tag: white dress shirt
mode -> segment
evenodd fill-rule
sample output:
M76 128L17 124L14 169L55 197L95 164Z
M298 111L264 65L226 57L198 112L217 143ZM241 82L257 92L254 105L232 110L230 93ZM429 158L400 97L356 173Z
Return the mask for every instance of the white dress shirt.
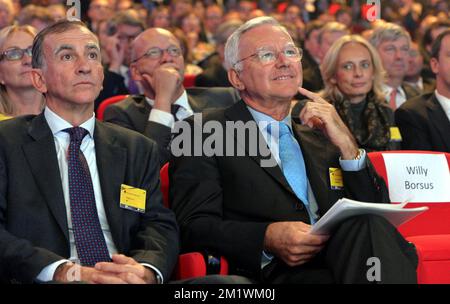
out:
M148 120L164 125L172 129L174 128L175 120L174 116L170 113L153 108L154 101L146 97L146 101L152 106L152 110L150 112ZM194 113L188 101L187 91L184 91L182 95L173 103L180 106L176 114L178 120L183 120L193 115Z
M446 115L450 122L450 98L444 96L440 94L439 93L436 89L435 92L434 92L438 101L441 105Z
M70 261L78 262L78 255L76 249L71 217L68 168L68 149L70 142L70 134L62 130L73 127L72 125L60 117L46 106L44 111L44 115L52 133L54 138L60 174L64 196L64 200L67 217L70 250ZM88 164L94 191L95 201L100 224L110 256L117 253L117 249L114 243L105 211L103 201L96 159L94 136L95 122L95 114L91 118L79 126L89 131L83 139L80 148ZM49 281L53 280L54 273L57 267L63 263L69 262L69 260L60 260L49 265L42 270L36 279L43 281ZM142 264L156 271L162 279L161 272L152 265Z

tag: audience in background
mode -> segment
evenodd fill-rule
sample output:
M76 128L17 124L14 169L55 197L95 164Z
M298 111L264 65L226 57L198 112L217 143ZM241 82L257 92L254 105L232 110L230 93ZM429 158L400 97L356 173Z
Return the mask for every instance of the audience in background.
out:
M450 152L450 66L450 29L439 35L434 42L431 51L430 67L436 75L436 91L422 95L407 101L395 113L396 122L400 129L403 139L402 148L408 150L432 150L437 151Z
M411 40L409 33L399 25L391 23L384 23L377 26L374 30L369 40L372 45L377 49L387 74L385 83L383 89L386 101L394 111L408 99L419 95L420 91L409 85L403 82L408 69L408 63Z
M422 71L424 67L424 60L420 50L419 46L416 42L412 42L410 49L408 53L408 67L407 71L405 75L404 82L409 85L410 85L422 93L427 92L434 90L434 79L427 77L422 77Z
M356 139L358 146L369 152L374 151L400 149L401 138L397 135L393 111L385 101L382 86L384 82L385 73L377 51L362 37L355 35L341 37L335 42L327 53L321 65L321 71L325 86L322 97L334 105L338 114ZM292 110L293 119L299 120L300 113L307 101L300 101Z
M34 88L31 77L31 50L33 39L36 35L36 29L30 26L10 26L3 28L0 32L0 114L11 117L29 114L38 114L42 111L44 104L44 99L41 93Z
M185 90L183 83L185 65L180 42L174 35L165 29L151 28L145 31L136 38L132 44L131 71L133 79L142 86L145 95L133 95L122 101L107 108L104 115L104 120L139 132L152 139L159 145L161 165L165 163L170 159L170 151L171 133L176 121L185 119L195 113L201 112L208 108L226 107L232 105L238 98L233 88L220 88L208 89L196 88Z

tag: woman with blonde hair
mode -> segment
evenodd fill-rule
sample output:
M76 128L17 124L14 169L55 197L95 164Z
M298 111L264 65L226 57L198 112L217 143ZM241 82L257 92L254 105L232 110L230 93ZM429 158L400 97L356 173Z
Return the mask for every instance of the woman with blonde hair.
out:
M6 27L0 31L0 113L4 117L11 117L28 114L38 114L42 111L44 103L44 96L33 87L31 79L31 52L33 40L36 35L36 29L28 25L22 26L15 25Z
M385 79L385 73L378 53L365 39L357 35L346 35L335 41L327 53L320 67L325 86L321 93L322 97L334 105L338 113L355 137L359 146L367 151L392 150L399 149L401 139L394 124L394 117L392 109L386 103L382 89L382 85ZM301 101L293 108L293 118L300 111L306 101Z

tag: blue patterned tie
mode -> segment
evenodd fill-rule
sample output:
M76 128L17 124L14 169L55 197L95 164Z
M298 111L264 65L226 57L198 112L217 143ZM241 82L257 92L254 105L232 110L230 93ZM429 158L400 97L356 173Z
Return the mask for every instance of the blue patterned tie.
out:
M80 148L82 140L89 132L81 127L74 127L62 130L70 134L70 140L68 162L69 182L70 206L73 232L78 256L82 266L95 266L96 262L110 261L110 257L100 223L97 211L93 186L88 165Z
M278 125L279 133L279 154L281 162L283 174L296 195L305 205L308 209L308 191L306 170L303 156L299 145L294 138L288 126L281 121ZM268 124L268 130L270 134L273 130L272 124Z

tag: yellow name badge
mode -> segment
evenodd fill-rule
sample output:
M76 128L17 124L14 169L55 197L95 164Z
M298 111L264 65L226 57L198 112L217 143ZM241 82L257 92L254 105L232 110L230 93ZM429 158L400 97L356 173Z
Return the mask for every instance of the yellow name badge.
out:
M343 189L344 186L342 172L340 168L331 168L330 166L329 171L330 181L330 185L332 190L339 190Z
M390 140L396 142L401 142L402 140L401 134L398 127L390 127Z
M120 203L120 207L130 210L135 211L142 213L145 213L146 203L146 190L141 189L122 184L121 186Z

